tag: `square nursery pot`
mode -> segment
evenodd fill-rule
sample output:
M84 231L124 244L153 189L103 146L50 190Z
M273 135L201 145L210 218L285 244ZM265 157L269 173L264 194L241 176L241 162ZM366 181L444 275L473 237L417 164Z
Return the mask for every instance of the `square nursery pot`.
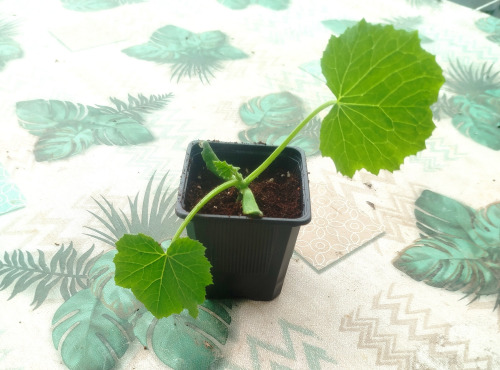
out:
M280 294L298 234L300 226L309 223L311 219L311 209L305 153L299 148L287 147L272 164L278 166L290 166L291 170L300 175L301 186L302 212L299 217L293 219L264 217L259 219L242 216L233 216L197 214L187 227L188 236L201 242L206 248L206 256L213 266L211 270L214 284L207 287L207 298L217 299L226 298L245 298L255 300L272 300ZM264 145L210 142L213 149L221 161L225 161L241 168L247 168L251 171L261 164L276 147ZM184 194L193 171L205 165L201 156L201 149L197 141L192 141L188 147L180 183L176 212L179 217L186 218L188 212L185 208Z

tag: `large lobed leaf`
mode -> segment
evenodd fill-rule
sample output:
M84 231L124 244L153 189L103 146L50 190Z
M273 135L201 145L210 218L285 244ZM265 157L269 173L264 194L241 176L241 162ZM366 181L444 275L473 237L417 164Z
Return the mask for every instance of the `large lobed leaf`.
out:
M130 288L134 294L156 318L165 317L175 313L179 313L186 308L194 318L198 315L197 305L203 303L206 294L205 287L213 282L210 272L211 265L205 256L205 247L197 241L186 238L180 238L171 243L165 253L162 248L154 239L143 234L133 235L126 234L116 244L118 252L114 259L116 267L115 280L116 284L125 288Z
M325 118L321 127L320 148L323 156L329 156L334 160L337 170L345 175L353 177L355 171L363 168L377 175L381 168L391 171L398 169L406 156L414 154L425 148L425 141L435 128L430 107L437 99L439 90L444 81L441 69L433 56L421 48L417 32L395 30L393 26L372 25L362 20L355 26L348 29L339 37L332 36L321 60L322 71L327 81L327 85L337 98L337 102Z

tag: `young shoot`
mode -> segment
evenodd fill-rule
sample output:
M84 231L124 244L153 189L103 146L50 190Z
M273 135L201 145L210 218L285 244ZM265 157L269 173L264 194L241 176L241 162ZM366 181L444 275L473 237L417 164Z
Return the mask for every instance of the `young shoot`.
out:
M192 209L170 241L169 247L165 250L152 238L143 234L123 236L116 244L118 252L113 260L116 266L115 281L117 285L131 289L134 294L155 317L161 318L187 309L194 318L198 313L197 306L205 301L205 288L212 283L211 266L205 255L205 248L200 242L180 236L185 227L207 202L221 192L233 186L239 190L244 214L256 217L262 217L249 186L279 155L297 134L319 113L325 109L331 107L321 124L320 135L320 150L323 156L331 157L339 173L352 177L357 170L364 169L377 175L381 169L392 171L399 169L405 158L425 148L425 141L435 128L430 107L437 99L439 90L444 81L441 69L432 55L421 48L417 31L411 32L395 29L391 26L373 25L362 20L338 37L331 36L321 60L322 71L327 85L334 97L311 112L289 135L265 161L246 177L239 172L239 168L219 160L206 141L202 142L203 150L202 155L209 169L223 179L223 183L211 191Z

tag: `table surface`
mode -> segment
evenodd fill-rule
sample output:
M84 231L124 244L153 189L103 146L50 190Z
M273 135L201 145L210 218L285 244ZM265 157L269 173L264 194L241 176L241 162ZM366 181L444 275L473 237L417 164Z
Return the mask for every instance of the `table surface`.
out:
M188 368L269 369L423 369L500 368L500 176L500 19L445 1L421 0L315 0L187 0L176 2L154 0L3 0L0 4L0 102L2 110L0 148L0 369L121 369ZM236 300L206 303L201 319L194 321L183 315L157 321L144 311L128 290L114 286L114 241L126 232L143 231L165 240L179 224L172 210L187 144L194 139L278 143L302 117L331 96L319 72L319 59L330 35L338 35L360 18L409 30L418 29L424 49L436 55L447 80L433 109L436 126L425 150L407 159L399 171L374 175L361 170L351 180L337 173L332 162L318 154L319 117L293 143L307 151L313 214L312 222L301 229L281 295L271 302ZM158 215L153 209L165 197L166 211Z

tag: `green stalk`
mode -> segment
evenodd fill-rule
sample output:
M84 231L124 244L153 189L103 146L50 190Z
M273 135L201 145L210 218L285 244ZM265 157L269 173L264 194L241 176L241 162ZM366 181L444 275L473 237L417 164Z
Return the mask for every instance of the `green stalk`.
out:
M218 194L227 189L231 187L235 186L239 183L238 180L229 180L219 185L213 189L200 200L189 213L181 224L173 237L171 241L173 243L177 239L178 239L180 235L187 225L192 219L201 209L207 203L214 197Z
M279 155L297 134L301 131L304 126L308 123L320 112L326 108L333 105L338 102L334 100L326 102L318 107L307 116L288 136L271 154L261 165L246 177L243 181L245 184L247 186L261 174Z
M320 112L324 109L337 103L337 100L332 100L321 105L309 114L288 136L259 167L246 177L243 181L235 179L227 181L213 189L203 198L201 199L189 213L177 230L171 241L172 242L179 238L180 235L192 219L203 207L207 203L218 194L227 189L233 186L244 184L246 187L266 169L279 155L290 142L302 129L309 122Z

